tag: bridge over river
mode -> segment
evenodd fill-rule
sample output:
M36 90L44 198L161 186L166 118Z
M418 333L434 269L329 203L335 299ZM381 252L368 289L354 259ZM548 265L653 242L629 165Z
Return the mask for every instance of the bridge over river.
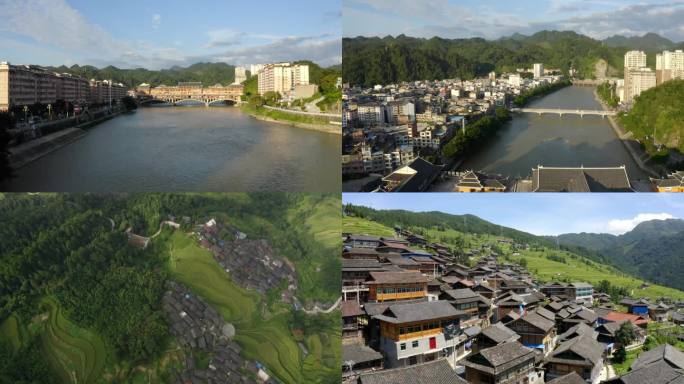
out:
M592 115L604 117L607 116L616 116L616 111L594 110L573 109L547 108L512 108L511 111L518 113L536 113L540 115L545 114L558 114L559 116L568 115L580 115L581 118L585 115Z

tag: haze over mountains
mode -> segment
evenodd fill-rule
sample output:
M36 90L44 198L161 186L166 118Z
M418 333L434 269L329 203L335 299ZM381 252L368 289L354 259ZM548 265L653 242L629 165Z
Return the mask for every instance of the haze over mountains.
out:
M684 47L684 42L677 43L670 40L655 33L647 33L642 36L636 36L628 37L617 35L604 39L603 43L611 47L624 47L637 50L642 50L649 53L654 52L659 52L664 50L681 49Z
M684 220L676 219L656 220L644 222L638 225L631 231L619 236L608 234L585 233L565 234L553 237L560 245L579 247L599 253L608 262L624 271L657 283L684 290Z

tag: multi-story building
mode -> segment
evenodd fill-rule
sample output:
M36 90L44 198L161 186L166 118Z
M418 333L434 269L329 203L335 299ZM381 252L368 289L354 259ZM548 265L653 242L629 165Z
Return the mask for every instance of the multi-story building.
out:
M395 301L426 298L428 294L427 288L428 278L418 271L403 271L401 272L370 272L365 284L369 288L368 297L369 302L374 302Z
M515 87L520 87L522 83L522 77L518 74L512 74L514 75L509 75L509 79L508 82L510 86Z
M597 384L600 380L600 374L603 368L603 353L605 346L594 339L592 335L588 334L584 334L564 342L554 351L550 354L546 360L546 379L553 379L567 374L573 371L577 373L588 383L592 383Z
M642 68L647 66L647 55L642 51L637 51L629 51L625 54L624 59L624 66L625 70L628 69L633 69Z
M656 78L654 73L647 66L647 55L642 51L628 51L624 57L624 73L623 102L628 102L632 101L634 97L638 96L642 91L654 86Z
M241 84L245 81L247 80L247 72L246 68L242 67L236 67L235 70L235 77L234 84Z
M13 106L33 105L37 103L48 104L58 101L77 102L85 103L89 99L88 84L86 79L66 74L59 74L50 72L45 69L36 66L14 65L3 61L0 65L0 110L7 110Z
M538 79L544 76L544 67L542 63L535 63L533 66L533 74L535 79Z
M265 65L263 64L253 64L251 65L250 66L250 76L257 76L263 69Z
M556 331L554 321L547 318L535 312L531 312L505 325L521 336L520 342L527 347L531 348L538 349L545 355L551 352L555 345Z
M399 124L402 118L409 122L413 122L416 118L415 113L415 104L407 100L401 100L399 101L394 101L387 103L385 111L387 115L387 121L391 124Z
M398 303L390 306L381 314L374 317L380 324L380 349L385 357L385 366L391 368L408 366L435 360L442 356L445 350L458 354L457 348L464 344L466 337L460 333L459 317L463 314L446 301L424 301L426 302Z
M357 115L359 123L364 126L374 126L383 125L385 122L384 114L385 107L381 103L373 102L372 103L360 104L357 107Z
M90 82L90 102L98 104L106 103L110 102L115 103L127 95L127 89L122 83L114 83L113 81L107 80L102 81L91 79Z
M673 52L665 50L660 54L656 54L656 83L659 84L674 79L684 79L684 51L681 50L677 50Z
M275 92L284 95L289 94L292 89L295 85L309 85L309 70L308 65L291 65L291 63L275 63L266 65L258 74L258 91L261 96L268 92Z
M625 69L625 86L624 93L626 102L632 101L635 97L640 95L644 91L656 86L656 73L649 68L640 68L636 69Z

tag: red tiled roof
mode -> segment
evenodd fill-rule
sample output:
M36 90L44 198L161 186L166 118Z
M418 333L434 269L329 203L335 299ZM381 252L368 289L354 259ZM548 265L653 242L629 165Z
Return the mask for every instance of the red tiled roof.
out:
M619 312L612 311L600 317L604 320L610 322L614 322L621 323L626 321L630 321L636 325L648 324L649 320L637 315Z

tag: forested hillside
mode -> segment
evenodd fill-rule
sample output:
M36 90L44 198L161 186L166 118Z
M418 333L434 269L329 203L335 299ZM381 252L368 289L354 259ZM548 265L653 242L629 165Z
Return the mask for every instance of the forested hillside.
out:
M48 383L55 382L128 382L141 373L154 382L168 382L184 360L173 340L161 304L167 281L175 276L169 265L170 251L180 238L197 253L201 251L191 234L195 223L204 223L211 217L236 227L253 239L265 239L279 256L293 262L297 276L296 297L307 306L317 303L328 305L340 295L340 260L333 256L339 247L340 197L331 194L130 194L103 195L95 194L0 194L1 238L12 240L0 242L0 382ZM250 308L241 309L252 329L237 339L250 359L266 362L277 373L290 372L283 382L326 382L339 371L339 335L335 334L337 311L327 315L308 315L279 300L282 284L278 284L263 297L250 290ZM125 232L128 228L144 237L162 232L143 249L130 244ZM184 224L180 231L160 230L160 223L172 217ZM208 255L208 262L218 271L222 286L231 286L230 276ZM308 356L300 356L298 341L309 350ZM248 327L235 320L236 326Z
M668 286L684 290L684 263L681 252L684 248L684 220L655 220L642 223L637 226L631 231L619 236L604 234L581 233L577 234L566 234L558 236L559 243L569 246L581 247L595 251L603 255L605 260L623 270L645 279Z
M572 32L542 31L530 36L517 35L493 41L485 40L481 38L461 39L444 39L437 37L426 39L409 37L402 35L394 37L360 37L343 39L343 77L345 82L368 87L374 85L419 80L437 80L449 78L469 79L475 76L483 76L494 70L498 72L513 72L518 68L531 68L533 63L541 62L548 68L557 68L566 75L571 67L578 71L577 76L581 78L591 78L594 74L596 61L603 60L609 64L612 75L622 76L623 56L627 49L623 47L610 47L597 40Z

